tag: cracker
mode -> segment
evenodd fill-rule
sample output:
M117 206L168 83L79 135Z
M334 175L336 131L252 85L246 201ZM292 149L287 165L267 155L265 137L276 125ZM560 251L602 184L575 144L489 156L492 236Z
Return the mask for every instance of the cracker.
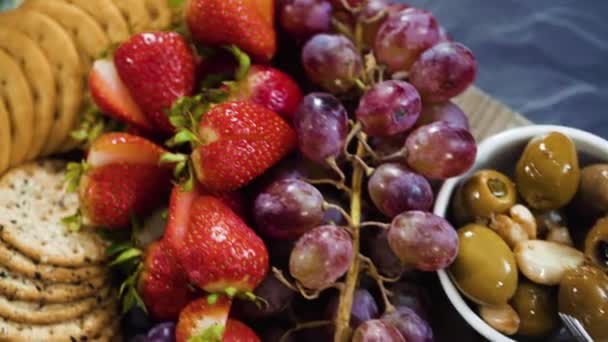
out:
M101 277L89 279L78 283L52 283L31 279L12 272L0 265L0 294L12 300L29 301L51 303L62 303L79 300L94 295L106 286L107 282L107 277Z
M26 159L27 153L32 141L33 135L33 109L32 94L30 90L25 76L17 61L7 54L4 50L0 49L0 97L2 97L11 121L10 127L11 133L11 165L18 165Z
M81 62L83 67L82 71L83 75L87 75L95 59L99 58L103 52L107 50L110 45L109 39L97 22L96 22L85 12L79 8L70 4L57 1L41 0L27 0L22 6L25 8L35 10L51 17L65 29L71 37L75 44L81 58Z
M172 11L168 3L168 0L144 0L145 6L147 10L150 21L148 29L154 31L165 30L170 27L172 16Z
M0 179L0 238L7 244L37 262L59 266L70 267L88 266L104 262L106 258L105 250L108 245L99 235L90 230L84 230L77 232L72 232L61 222L62 218L72 215L80 208L77 193L66 193L64 181L65 173L65 163L57 161L39 161L11 170Z
M146 8L144 0L112 0L114 4L118 7L129 26L131 34L133 34L145 31L149 29L150 25L150 20L148 12Z
M0 240L0 264L13 272L35 279L49 281L66 283L79 282L88 279L102 276L108 272L108 268L104 266L98 265L86 266L74 268L62 267L44 264L38 264L33 261L19 252L13 249Z
M0 98L0 175L4 173L8 168L10 163L11 141L10 123L9 114L4 103L4 99Z
M36 43L24 34L14 29L7 27L0 27L0 49L2 49L18 62L27 80L32 94L33 108L33 136L31 145L26 155L27 160L35 159L39 155L51 129L56 103L55 81L51 66L41 49L37 45Z
M93 1L89 0L55 0L69 3L80 8L92 17L100 26L106 34L112 43L117 44L122 42L128 39L130 35L128 25L126 21L123 17L119 9L113 4L111 0L97 0Z
M57 107L53 119L51 131L43 148L43 154L50 154L64 141L70 130L75 117L80 107L83 94L83 85L82 70L75 46L67 32L55 21L49 17L34 11L23 9L0 13L0 26L14 28L25 34L38 44L50 63L55 76L56 102Z
M88 341L100 335L103 330L111 321L116 314L116 307L115 303L111 302L75 320L59 323L47 325L35 325L19 323L4 319L0 319L0 340L6 340L19 342L24 341L64 342L75 341Z
M96 294L77 301L62 303L58 303L50 304L43 302L15 301L0 295L0 317L14 322L34 324L49 324L63 322L76 319L92 311L101 304L108 300L110 292L110 288L105 288Z

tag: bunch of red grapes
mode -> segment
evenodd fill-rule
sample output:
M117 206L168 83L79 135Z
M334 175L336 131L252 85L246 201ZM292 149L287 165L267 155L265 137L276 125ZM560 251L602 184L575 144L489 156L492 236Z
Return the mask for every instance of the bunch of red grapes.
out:
M468 48L450 39L430 12L387 0L283 0L278 6L278 19L281 27L293 41L300 42L302 66L309 80L320 90L305 96L293 118L299 144L299 155L285 161L266 177L266 181L254 204L254 222L268 240L276 277L269 277L255 292L269 303L259 308L250 303L241 303L242 314L255 319L282 316L292 324L283 327L273 323L263 341L330 340L352 336L354 341L432 341L432 331L428 322L428 301L423 291L403 280L412 270L431 272L450 266L458 252L458 239L454 228L444 219L430 213L434 200L432 183L465 173L474 163L477 149L465 114L451 100L473 84L477 69L475 58Z

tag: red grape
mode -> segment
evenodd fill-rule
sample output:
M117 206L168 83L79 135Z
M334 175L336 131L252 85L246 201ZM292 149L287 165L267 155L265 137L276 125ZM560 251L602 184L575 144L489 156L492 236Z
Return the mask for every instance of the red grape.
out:
M380 27L388 17L394 15L402 10L410 7L409 5L402 3L393 3L389 0L369 0L364 3L359 16L359 21L363 23L363 40L367 47L373 47L376 35Z
M254 291L255 295L264 300L266 304L260 305L250 300L236 300L234 304L236 311L240 313L247 318L252 319L257 319L269 317L277 315L281 313L290 305L295 293L295 292L288 288L275 278L274 274L269 274L259 286Z
M475 140L471 133L467 129L450 125L444 122L437 122L423 126L417 129L409 135L406 141L407 157L407 163L413 170L429 178L436 179L445 179L463 174L474 164L477 152L477 148Z
M416 89L410 84L404 81L389 80L375 85L361 98L356 114L357 119L362 123L363 129L368 135L375 136L390 136L404 132L411 128L418 119L421 111L422 105L421 99Z
M363 242L365 249L366 255L370 258L381 273L389 277L396 277L401 275L406 269L399 259L391 249L388 243L387 234L388 234L386 230L382 230L382 231L364 240Z
M378 318L380 313L376 301L369 291L365 289L360 288L355 290L353 297L352 307L350 317L350 328L355 329L364 322L373 319ZM339 304L339 296L335 295L328 304L327 315L328 319L335 319Z
M431 103L423 105L422 112L415 126L415 127L419 127L440 121L448 123L451 125L461 127L469 130L470 128L468 117L466 115L457 105L451 102L446 102L444 103L439 103L435 104Z
M414 64L411 69L409 77L410 81L418 90L426 102L444 102L460 94L468 88L475 81L477 70L477 64L474 55L470 50L460 43L445 42L436 45L424 52Z
M309 78L314 82L326 90L336 94L343 93L351 89L362 70L362 61L359 53L351 41L345 36L334 34L317 34L308 41L303 48L302 53L302 64Z
M368 181L368 191L373 202L380 211L385 215L392 218L405 211L414 210L429 211L433 204L433 193L430 185L426 178L411 171L404 165L397 163L387 163L378 167Z
M430 12L414 8L408 8L388 18L381 26L375 38L374 51L379 62L386 65L390 72L408 71L421 54L426 50L439 42L441 37L439 24Z
M422 271L436 271L447 267L453 262L457 255L459 242L458 237L456 232L449 222L442 218L431 213L416 211L408 211L394 218L390 225L388 236L389 245L393 251L403 263L413 266Z
M426 320L430 317L431 305L432 304L431 297L427 289L410 282L401 281L390 285L388 289L392 292L393 296L390 297L390 300L393 305L397 307L407 307L413 310L417 315Z
M312 290L319 290L324 289L330 286L347 272L353 257L353 247L351 238L345 229L331 225L324 225L316 228L303 235L297 242L291 254L289 266L290 274L302 284L303 286Z
M323 205L324 200L322 194L313 186L303 181L295 179L285 179L272 184L256 198L254 205L254 217L257 229L265 235L275 239L296 239L304 233L320 224L324 216Z
M352 342L407 342L402 335L395 327L380 320L369 320L358 327L354 332Z
M383 322L396 328L401 334L407 342L433 342L433 333L429 324L417 315L414 311L407 307L398 307L396 311L384 315L381 319Z
M346 110L338 99L331 94L323 93L312 93L304 97L294 118L294 125L298 138L299 149L304 156L318 163L326 163L328 159L337 157L341 153L345 143L348 132L348 115Z
M280 22L283 29L294 37L301 38L307 38L318 33L328 32L331 28L332 6L330 2L326 0L285 0L280 11Z

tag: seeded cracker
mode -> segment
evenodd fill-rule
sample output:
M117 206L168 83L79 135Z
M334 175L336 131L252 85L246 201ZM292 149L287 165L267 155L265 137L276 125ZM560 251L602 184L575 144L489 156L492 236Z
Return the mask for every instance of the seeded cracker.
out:
M167 0L145 0L145 6L147 10L150 20L150 24L148 30L158 31L159 30L165 30L171 25L171 20L172 12Z
M129 26L131 34L133 34L149 30L151 20L148 13L145 5L144 0L112 0L114 4L118 7Z
M53 1L66 2L80 8L93 18L101 27L109 38L112 43L120 43L128 39L130 35L128 25L126 21L123 17L119 9L113 4L111 0L97 0L93 1L89 0L55 0Z

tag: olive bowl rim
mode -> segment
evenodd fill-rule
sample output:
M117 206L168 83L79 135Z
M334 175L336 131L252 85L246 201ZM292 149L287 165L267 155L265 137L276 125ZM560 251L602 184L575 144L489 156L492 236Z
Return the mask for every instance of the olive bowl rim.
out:
M608 140L588 132L570 127L555 125L532 125L509 129L490 137L479 143L475 165L464 175L446 180L439 190L432 213L447 219L452 195L458 184L478 170L480 165L494 158L495 152L524 143L537 136L556 131L563 133L572 139L577 147L577 151L592 155L598 159L608 161ZM481 335L490 341L499 342L514 342L516 341L499 332L483 321L479 315L474 312L454 283L446 270L439 270L437 273L443 290L451 303L464 320Z

